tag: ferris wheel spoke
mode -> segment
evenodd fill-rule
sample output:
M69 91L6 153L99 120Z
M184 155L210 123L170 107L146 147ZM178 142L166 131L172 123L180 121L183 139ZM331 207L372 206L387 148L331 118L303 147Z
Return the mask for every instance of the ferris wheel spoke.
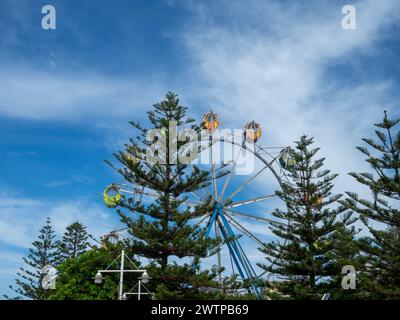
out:
M232 168L227 177L224 185L220 195L217 201L221 201L221 200L224 195L231 178L233 172L235 168L241 152L241 149L239 149L234 161L233 164Z
M237 276L236 275L235 271L234 266L232 255L233 254L229 251L230 260L232 272L233 276Z
M212 150L212 147L216 144L222 141L218 138L213 138L212 135L208 137L208 140L201 140L204 142L208 142L207 145L200 145L198 149L200 153L208 149Z
M193 206L201 205L201 202L198 202L186 200L185 203L189 204L190 205L195 205Z
M210 193L207 188L200 188L202 189L197 189L195 192L203 199L207 199L210 195Z
M116 228L109 233L117 233L124 232L130 229L127 227L123 227L125 228L120 228L118 229Z
M143 203L142 202L143 196L143 194L145 187L143 186L140 191L139 204ZM135 217L137 221L141 216L141 214L136 211L136 215Z
M238 222L229 214L226 213L226 215L232 224L241 231L247 236L251 239L255 241L262 246L265 247L265 244L258 238L252 234L249 230L244 227Z
M217 253L217 265L219 271L221 268L221 247L219 247L219 249ZM214 228L215 226L215 232L216 238L219 238L220 236L220 232L218 224L219 223L215 223ZM219 273L218 278L220 284L222 284L222 277L221 273ZM219 220L219 217L218 218Z
M122 192L135 195L138 194L144 195L156 198L160 197L158 196L160 195L153 193L145 192L139 189L134 188L136 189L130 190L121 188L120 191L122 191Z
M197 191L192 191L191 194L200 201L208 201L208 199L206 198L201 194Z
M236 190L229 196L225 199L225 201L229 200L235 196L237 194L251 182L267 168L267 166L264 166L262 169L257 172L254 176L249 179Z
M205 188L203 189L205 194L206 194L207 197L211 196L212 198L212 195L208 189L209 188Z
M143 196L147 196L155 198L159 198L159 195L154 193L144 192L144 188L141 189L143 190L135 189L133 192L132 190L120 189L122 192L131 194L135 195L139 194L139 203L141 203L143 198ZM197 192L191 192L192 194L199 202L189 200L185 200L185 203L193 205L200 205L203 200L208 200L205 198Z
M205 220L212 215L210 214L212 213L209 213L205 214L202 218L201 216L201 220L194 224L194 227L197 227L205 221L203 220Z
M236 202L230 204L225 208L232 208L244 205L255 203L257 202L266 200L277 196L275 194L271 194L271 195L264 196L252 199Z
M259 221L263 221L265 222L278 224L285 225L285 224L278 221L274 221L274 220L262 217L260 217L250 214L239 212L235 210L226 209L227 213L228 211L230 215L239 216L255 220Z
M281 154L276 155L278 156L273 157L273 159L268 163L271 165L277 160L280 158Z
M217 198L217 192L218 194L217 186L215 170L215 165L212 159L212 171L213 187L213 196L215 201ZM212 158L212 154L211 152L211 156Z

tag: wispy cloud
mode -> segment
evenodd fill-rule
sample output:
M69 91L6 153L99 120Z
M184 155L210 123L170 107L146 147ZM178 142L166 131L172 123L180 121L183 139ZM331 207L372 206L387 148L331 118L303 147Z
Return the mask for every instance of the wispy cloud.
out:
M0 115L18 118L43 120L54 119L67 121L71 120L90 119L94 121L99 118L104 119L121 116L133 115L145 106L151 105L155 96L159 96L162 91L158 82L143 81L139 82L133 78L121 79L113 79L98 75L92 75L88 73L78 73L43 72L39 70L29 69L20 70L17 65L13 70L5 66L0 76L0 85L2 89L0 93Z
M40 200L34 199L18 195L11 191L6 192L2 191L0 195L0 243L17 247L25 248L29 247L31 242L36 238L40 226L44 224L47 216L51 218L56 234L61 235L64 231L66 226L77 220L88 226L88 232L98 237L103 234L112 229L117 221L116 216L112 214L99 204L84 198L75 198L62 201Z
M48 181L44 183L45 188L46 187L53 188L69 186L74 184L87 185L94 183L94 179L86 175L82 174L74 174L64 179Z
M382 38L391 37L385 31L398 21L400 6L397 1L380 2L365 0L354 2L357 12L357 30L347 31L341 28L341 6L333 1L313 2L307 5L275 1L251 1L245 4L239 1L230 1L207 6L194 2L188 2L194 17L187 29L184 37L186 46L194 61L191 73L201 85L190 88L192 101L202 101L205 110L213 105L226 126L241 127L247 121L254 119L260 123L263 129L262 145L287 145L305 133L316 137L316 145L323 147L319 155L327 157L327 166L342 175L338 180L338 190L360 189L345 173L366 168L359 154L354 148L365 134L370 134L373 124L382 117L384 108L395 111L398 96L395 83L389 78L385 81L375 79L373 74L366 75L352 74L352 81L346 78L346 74L334 75L330 68L339 62L345 65L349 72L354 72L353 61L365 55L379 60L379 45ZM222 12L222 6L228 10Z
M87 231L98 239L101 236L113 229L118 223L117 215L113 212L111 212L95 201L85 198L75 198L55 201L31 198L17 193L13 190L2 188L0 195L0 255L1 259L0 276L0 294L11 293L6 287L11 284L19 268L23 265L22 258L33 241L37 238L40 227L45 223L46 217L50 217L57 236L60 238L65 231L65 227L75 221L79 221L87 226Z

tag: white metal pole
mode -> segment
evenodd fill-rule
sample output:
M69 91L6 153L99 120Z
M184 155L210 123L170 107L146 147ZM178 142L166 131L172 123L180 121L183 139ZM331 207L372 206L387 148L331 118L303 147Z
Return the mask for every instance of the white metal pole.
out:
M138 287L138 300L142 299L141 298L141 281L139 278Z
M124 262L125 254L123 249L121 255L120 273L120 277L119 292L119 300L123 300L123 280L124 266Z

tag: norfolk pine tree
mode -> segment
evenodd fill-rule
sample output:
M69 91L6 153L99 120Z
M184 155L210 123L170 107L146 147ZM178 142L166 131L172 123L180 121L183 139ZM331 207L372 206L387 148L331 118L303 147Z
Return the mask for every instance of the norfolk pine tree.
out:
M32 243L33 248L30 248L28 256L23 258L23 260L27 266L26 268L21 267L19 272L16 274L20 277L16 279L16 288L10 286L18 295L17 299L21 299L24 297L36 300L43 300L47 299L50 293L50 290L46 290L42 288L42 280L44 276L42 272L43 267L50 265L56 267L58 263L58 255L57 251L58 243L55 239L55 235L52 227L50 218L47 218L45 225L40 229L38 239Z
M314 140L304 135L295 144L295 148L290 151L291 156L296 162L287 175L289 181L283 183L282 191L275 192L287 204L287 210L277 209L271 214L284 224L271 223L271 230L280 240L267 243L260 249L265 255L267 263L259 264L261 268L277 277L280 281L266 282L271 294L279 298L300 299L321 299L324 292L333 292L329 285L332 281L332 277L339 275L342 267L337 264L337 259L331 254L336 250L340 249L339 238L352 239L355 233L354 229L348 227L355 221L343 206L331 207L342 195L332 195L333 181L337 176L322 168L324 164L324 158L313 160L320 148L310 148ZM336 282L334 286L341 286ZM343 254L348 257L348 252Z
M207 187L211 178L209 172L200 169L196 166L182 163L177 159L176 154L170 153L170 140L177 140L169 126L171 122L175 122L179 130L187 127L198 132L200 127L191 119L186 116L187 108L181 105L177 96L173 93L168 92L164 101L153 105L154 109L147 114L151 129L159 129L160 133L152 142L145 139L149 129L136 122L130 122L139 133L135 140L130 138L130 143L125 145L125 150L116 154L116 158L122 166L118 168L109 162L127 182L150 189L158 195L154 202L147 204L135 202L133 198L122 197L118 212L122 220L127 226L131 237L126 243L128 251L153 261L148 270L152 279L149 285L157 294L155 298L166 299L180 299L203 298L216 295L204 293L203 289L218 286L214 279L219 271L214 268L210 271L200 271L199 263L200 259L216 252L218 241L205 238L203 230L193 225L190 220L213 211L211 196L201 204L188 207L185 203L186 197L189 193ZM156 163L143 159L147 149L158 139L164 140L165 144L159 148L158 155L162 160ZM186 153L185 141L178 141L176 149L178 154ZM186 258L192 261L180 266L175 262L176 258ZM140 214L140 218L136 221L133 216L136 212Z
M380 299L400 299L400 212L399 208L400 202L400 133L398 126L400 119L390 121L385 110L384 118L382 122L375 124L377 140L367 138L361 139L370 147L356 147L368 158L366 159L376 174L366 173L350 173L358 182L368 187L372 197L368 200L362 199L354 192L347 192L348 197L344 203L349 208L360 214L361 219L370 232L371 236L360 239L359 244L367 259L364 270L363 274L367 275L368 281L367 285L370 297Z
M108 244L107 248L102 247L98 248L94 247L81 254L75 258L66 259L57 267L59 274L57 278L56 289L51 291L49 298L51 300L118 300L119 273L110 273L104 274L103 282L99 284L94 283L94 277L99 270L104 269L111 264L111 268L119 268L120 259L115 259L121 254L122 246L120 242L115 244ZM136 285L138 280L138 274L134 273L128 273L124 275L124 292L128 291ZM130 258L139 268L141 264L130 256ZM125 268L132 268L130 262L126 260ZM151 298L151 296L143 296L141 299ZM131 299L137 299L137 297L132 296Z

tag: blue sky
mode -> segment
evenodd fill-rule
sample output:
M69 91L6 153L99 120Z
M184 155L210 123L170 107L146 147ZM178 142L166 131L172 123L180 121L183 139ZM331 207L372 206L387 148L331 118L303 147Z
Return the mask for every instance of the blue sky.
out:
M396 0L378 1L308 1L304 3L289 1L97 1L72 1L2 0L0 5L0 190L0 293L7 293L23 255L47 216L52 217L58 234L69 223L77 219L86 223L93 234L100 235L115 224L115 214L105 208L96 194L117 177L102 161L118 150L132 132L127 122L131 120L143 120L145 112L169 90L177 92L195 118L200 118L203 112L212 108L220 114L225 127L240 128L251 117L262 123L264 145L288 145L304 133L314 135L329 168L341 174L337 181L336 191L353 190L365 193L345 173L367 169L354 146L359 144L360 138L369 134L372 124L381 119L384 109L398 117L400 28L399 24L400 4ZM41 28L41 7L46 4L55 5L57 12L57 30L46 31ZM349 3L357 9L357 29L348 31L341 29L341 7ZM254 248L249 248L255 260L259 256Z

